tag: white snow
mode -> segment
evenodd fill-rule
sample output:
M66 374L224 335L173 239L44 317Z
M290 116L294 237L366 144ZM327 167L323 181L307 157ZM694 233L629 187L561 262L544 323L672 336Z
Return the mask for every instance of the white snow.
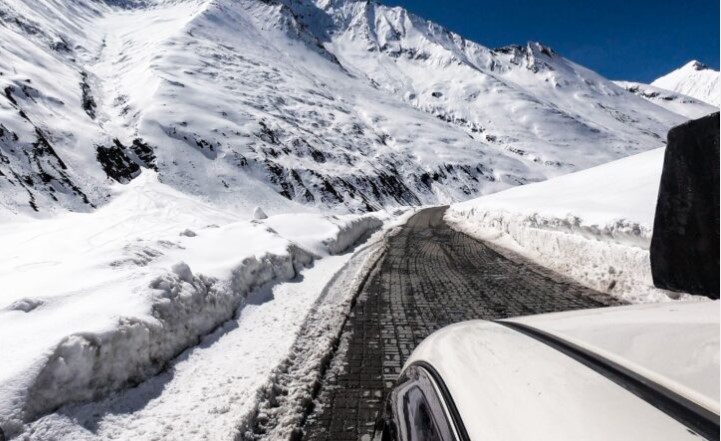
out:
M655 288L651 278L649 248L665 149L661 148L553 179L508 190L451 206L445 218L453 227L476 237L497 243L590 287L633 302L665 301L676 295Z
M616 84L630 92L666 109L690 119L696 119L715 112L719 112L719 107L715 105L711 105L704 101L681 93L671 91L650 85L636 82L622 81L615 81Z
M279 363L286 362L304 318L312 312L322 319L309 331L320 343L299 368L309 374L332 345L328 338L343 316L357 277L339 280L336 294L319 292L352 257L341 254L403 212L350 213L413 205L449 203L572 172L661 146L667 130L704 106L660 107L537 43L491 50L402 10L370 2L335 0L263 2L252 0L138 0L103 2L48 0L7 0L0 3L0 239L0 353L7 354L0 369L0 426L9 434L32 433L32 439L193 438L224 439L251 423L262 392ZM498 204L487 214L474 202L453 206L448 215L473 232L492 232L500 242L511 237L537 258L556 240L554 263L570 268L573 258L596 266L577 276L594 286L613 284L622 297L639 285L642 298L665 298L665 294L646 290L642 261L647 257L649 196L660 153L653 150L618 171L613 166L547 183L565 198L541 197L538 184L482 200ZM274 410L284 422L307 393L308 382L295 386L285 405ZM85 400L102 401L62 407L34 424L28 422L67 403ZM521 214L518 207L541 201L539 212ZM359 273L373 253L365 252L353 266ZM600 198L600 205L583 202L589 191ZM113 152L113 160L101 162L101 152ZM633 169L643 182L636 183L626 170ZM320 295L330 303L314 310ZM288 425L281 422L277 432L287 436ZM508 234L493 233L500 224ZM579 213L568 220L566 209Z
M260 220L267 219L267 215L263 210L261 207L256 207L253 212L253 219Z
M46 220L21 219L3 224L0 239L9 251L0 255L0 279L4 282L0 301L0 349L9 356L0 370L0 425L9 435L21 430L23 421L29 421L68 402L97 399L110 391L137 383L157 373L164 364L184 349L197 343L197 339L233 318L238 308L248 304L247 295L265 284L290 280L321 257L332 262L313 269L315 283L304 284L306 308L339 266L349 257L330 258L379 228L390 213L339 216L297 212L292 214L271 216L264 221L248 220L248 212L221 211L158 182L155 173L146 172L126 186L116 184L117 193L110 204L90 214L68 213ZM269 314L282 313L284 302L269 302ZM291 339L292 335L278 334L267 328L263 338ZM252 357L265 357L266 348L259 346ZM257 320L272 321L276 319L262 315ZM267 356L282 357L280 349ZM303 315L293 315L297 325Z
M695 60L692 60L683 66L653 81L651 85L668 90L681 93L696 98L712 105L718 109L721 104L721 81L719 72Z
M348 259L348 255L327 257L302 273L302 280L279 285L244 307L237 318L226 323L214 333L204 338L199 345L185 352L175 359L168 370L137 387L112 396L100 402L68 407L59 412L40 419L26 430L31 439L51 440L159 439L168 440L202 439L231 440L252 417L258 402L260 392L272 376L276 367L285 359L310 309L328 281L329 275L338 271Z
M492 50L397 8L357 1L170 0L166 1L70 2L55 0L6 0L0 6L5 18L0 26L0 90L0 147L0 204L4 212L46 217L61 211L90 211L112 200L111 182L98 159L98 148L109 149L141 168L130 170L122 182L156 166L162 182L186 194L197 195L219 207L248 211L259 205L270 214L275 206L288 210L295 202L326 209L365 210L396 206L447 203L574 171L661 146L667 130L685 118L622 90L612 82L537 43ZM140 139L156 158L144 160L132 146ZM40 132L51 148L37 145ZM25 153L37 155L38 161L30 161Z

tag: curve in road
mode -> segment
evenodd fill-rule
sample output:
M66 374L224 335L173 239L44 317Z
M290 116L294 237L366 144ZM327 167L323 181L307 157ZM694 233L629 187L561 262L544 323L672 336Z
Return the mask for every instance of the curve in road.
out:
M414 215L398 234L388 239L386 255L368 279L343 329L339 348L324 378L316 409L309 415L304 427L304 441L343 441L370 440L385 397L413 349L429 334L449 324L471 319L497 319L523 315L616 305L622 303L606 295L573 283L516 257L510 258L500 254L487 245L448 227L442 219L446 206L423 210Z

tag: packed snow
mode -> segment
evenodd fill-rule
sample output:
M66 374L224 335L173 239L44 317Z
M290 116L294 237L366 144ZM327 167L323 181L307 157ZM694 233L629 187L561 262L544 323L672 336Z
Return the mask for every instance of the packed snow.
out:
M0 371L0 426L10 435L22 430L24 424L69 402L98 399L111 391L133 385L159 372L179 352L198 343L198 339L233 319L239 309L249 304L248 295L268 284L292 280L321 258L329 261L315 266L312 271L314 282L300 283L306 295L302 308L311 304L334 273L349 257L334 258L379 229L391 214L337 215L297 211L254 221L251 214L220 210L158 182L156 173L147 172L127 185L116 184L113 188L117 193L111 203L89 214L69 213L45 220L20 219L4 223L0 236L7 251L0 256L0 275L4 288L0 303L0 348L9 355ZM287 303L273 301L267 308L274 314ZM266 328L267 338L282 338L274 331ZM293 316L296 324L302 321L303 314ZM256 320L276 320L262 315ZM282 357L284 352L274 352L273 357ZM282 337L292 339L293 333Z
M706 102L718 108L721 104L721 81L719 72L695 60L693 60L680 68L669 73L653 81L651 85L660 88L684 94Z
M453 204L447 212L446 219L454 228L478 238L490 241L520 254L592 288L632 302L666 301L679 295L655 288L652 281L649 250L665 148L660 148L572 174L508 190L465 202ZM681 298L694 298L682 293Z

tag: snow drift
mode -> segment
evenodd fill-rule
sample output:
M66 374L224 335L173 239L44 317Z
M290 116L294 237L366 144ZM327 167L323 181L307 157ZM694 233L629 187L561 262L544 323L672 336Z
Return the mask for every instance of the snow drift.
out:
M546 181L508 190L466 202L451 205L445 216L450 225L463 232L508 248L587 286L632 302L665 301L678 295L654 288L651 273L649 253L656 202L663 163L664 149L657 149L586 170Z
M29 388L23 411L23 419L29 421L68 402L97 399L109 391L135 384L156 373L171 359L184 349L197 343L200 337L232 317L245 298L252 290L272 281L278 282L294 278L301 269L312 263L314 256L291 244L285 254L269 254L244 258L233 270L231 280L223 280L194 274L186 263L180 262L172 266L171 271L159 276L150 282L151 298L149 304L151 320L128 317L118 319L118 327L107 332L74 334L63 338L53 350Z
M290 280L317 259L343 252L381 227L388 214L344 215L297 214L271 216L264 220L244 220L229 212L221 212L168 188L148 176L124 188L113 203L91 214L72 214L56 219L15 224L1 236L5 244L14 245L12 254L2 256L2 277L6 284L0 308L0 347L13 355L0 372L0 425L9 435L19 431L23 424L70 402L98 399L113 390L132 386L159 372L173 357L234 316L250 293L268 284ZM48 271L48 258L55 259Z

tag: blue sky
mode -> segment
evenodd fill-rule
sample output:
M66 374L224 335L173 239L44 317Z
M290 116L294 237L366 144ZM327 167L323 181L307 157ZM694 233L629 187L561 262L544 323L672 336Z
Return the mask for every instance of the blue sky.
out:
M611 79L621 79L648 82L694 59L719 69L719 0L614 0L596 1L546 0L379 0L384 4L392 6L400 5L420 16L438 23L467 38L492 48L512 43L523 44L530 40L539 41L552 47L566 57L594 70Z

